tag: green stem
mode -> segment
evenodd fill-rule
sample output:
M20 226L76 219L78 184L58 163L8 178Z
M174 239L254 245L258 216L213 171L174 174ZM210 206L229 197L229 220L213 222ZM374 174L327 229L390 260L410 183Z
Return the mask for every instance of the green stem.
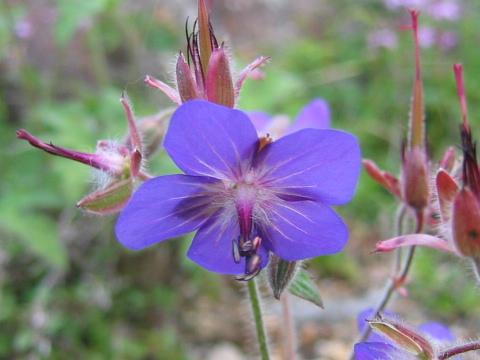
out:
M408 249L408 253L402 267L399 267L401 260L397 253L394 269L394 275L389 281L384 294L378 306L375 308L374 313L380 312L384 310L391 299L393 294L397 291L398 285L404 282L407 276L412 264L415 251L415 246L412 246ZM396 232L395 236L399 236L403 231L403 226L405 219L404 205L401 206L397 214L395 232ZM418 213L416 218L415 233L420 233L423 226L423 214ZM356 343L364 342L370 335L372 331L372 327L368 327L360 336L357 340ZM356 355L352 352L348 360L354 360Z
M281 297L281 300L283 309L285 328L285 338L288 357L288 360L297 360L296 349L296 341L295 326L291 310L288 292L284 292Z
M259 295L256 282L256 278L255 278L247 282L249 295L251 301L253 316L255 323L260 351L262 360L270 360L269 354L266 335L263 322Z

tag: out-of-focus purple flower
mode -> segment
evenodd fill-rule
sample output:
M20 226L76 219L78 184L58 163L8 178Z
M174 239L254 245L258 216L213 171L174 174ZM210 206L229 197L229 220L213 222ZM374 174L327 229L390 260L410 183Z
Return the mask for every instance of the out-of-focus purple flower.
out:
M188 253L189 258L209 270L220 273L233 274L244 273L243 281L258 273L268 262L269 252L291 261L340 252L348 240L348 229L330 205L343 205L353 197L360 170L360 149L357 139L349 133L326 129L304 129L267 145L259 151L259 137L248 116L240 111L197 100L188 102L179 107L173 116L163 145L173 160L185 174L158 177L147 181L140 187L121 214L116 225L116 235L120 242L128 248L138 250L164 240L198 230Z
M461 8L458 0L384 0L386 7L391 10L396 10L400 8L407 9L417 9L421 11L424 11L433 18L438 20L457 21L461 16Z
M330 109L328 104L324 99L318 98L312 101L304 107L295 120L291 125L289 118L283 115L272 117L268 113L258 111L247 113L260 136L268 136L275 140L287 135L306 128L322 129L326 129L330 127Z
M367 42L369 49L374 50L380 48L392 49L396 49L398 45L398 37L395 31L388 29L383 29L370 33L367 37Z
M355 344L355 351L356 360L412 360L420 358L413 353L417 349L422 352L432 355L440 349L436 348L438 343L451 343L457 341L452 332L445 326L439 323L431 322L423 324L416 329L405 323L397 316L390 312L384 312L386 317L384 321L386 330L383 335L388 336L389 329L394 335L390 338L373 333L369 336L366 342ZM361 333L369 326L369 322L376 318L375 314L373 309L367 309L360 314L358 318L358 327ZM398 344L391 339L397 339ZM401 345L406 346L401 349Z
M428 0L385 0L385 4L388 8L393 10L401 7L406 8L411 8L422 9L428 2Z
M14 29L16 36L17 36L22 39L28 39L32 37L35 31L35 30L32 24L29 20L25 19L21 20L16 23L15 24Z
M418 34L420 46L425 48L429 48L435 45L437 41L437 33L435 29L429 26L420 26L418 29Z
M447 51L451 50L452 49L458 45L459 41L459 34L453 31L448 31L441 34L438 41L439 41L439 45L442 50Z
M443 20L454 21L459 19L461 15L461 11L460 4L455 0L444 0L442 1L433 1L428 7L427 12L434 18L438 20Z

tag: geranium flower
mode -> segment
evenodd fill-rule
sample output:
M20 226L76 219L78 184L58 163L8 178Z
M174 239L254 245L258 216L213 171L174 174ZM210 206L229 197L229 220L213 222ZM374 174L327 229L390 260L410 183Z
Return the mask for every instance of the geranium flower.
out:
M360 314L358 318L358 327L361 333L369 326L369 323L374 323L377 328L383 336L375 333L371 334L366 342L358 343L355 346L355 352L356 360L413 360L421 358L434 359L436 354L440 352L442 346L446 343L454 343L456 339L452 332L442 324L434 322L425 323L417 328L415 328L405 323L397 316L390 312L384 312L385 316L377 320L373 309L367 309Z
M261 111L257 111L249 112L248 114L259 135L262 136L268 136L274 139L278 139L284 136L306 128L326 129L330 127L330 109L328 104L324 99L318 98L312 101L304 107L292 124L287 116L279 115L273 117L266 113Z
M348 229L330 205L343 205L353 197L360 170L360 149L357 139L351 134L336 130L305 129L268 144L259 151L259 138L253 125L245 113L200 100L194 100L181 105L172 117L170 126L165 138L164 147L172 159L185 174L162 176L146 181L137 191L119 217L116 227L116 234L120 242L128 248L138 250L167 239L198 230L187 255L190 259L211 271L229 274L246 274L247 278L256 274L267 264L270 251L284 259L293 261L317 256L337 253L342 250L348 240Z

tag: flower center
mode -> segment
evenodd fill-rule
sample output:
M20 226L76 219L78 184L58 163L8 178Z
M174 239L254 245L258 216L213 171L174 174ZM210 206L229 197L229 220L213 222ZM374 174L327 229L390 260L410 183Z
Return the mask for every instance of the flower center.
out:
M235 192L235 204L238 216L240 228L240 235L238 242L233 239L233 253L234 261L238 263L242 257L246 257L245 274L236 277L237 280L250 280L260 272L262 257L257 253L261 243L261 238L257 236L251 241L254 208L256 203L258 189L253 184L253 176L247 175L245 181L237 184L233 188Z

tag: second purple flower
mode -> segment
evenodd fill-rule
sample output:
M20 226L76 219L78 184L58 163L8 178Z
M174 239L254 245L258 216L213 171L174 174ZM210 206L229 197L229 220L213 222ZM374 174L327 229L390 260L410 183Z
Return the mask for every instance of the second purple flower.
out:
M360 170L360 149L357 139L349 133L327 129L303 129L267 145L259 151L259 137L248 116L242 112L195 99L180 106L173 116L165 140L164 147L172 159L185 174L162 176L147 181L140 187L119 217L116 227L117 237L125 247L137 250L167 239L198 230L187 255L190 259L211 271L229 274L243 274L244 280L256 275L268 262L269 252L273 252L281 258L292 261L336 253L342 250L348 239L348 228L330 205L343 205L353 197Z

